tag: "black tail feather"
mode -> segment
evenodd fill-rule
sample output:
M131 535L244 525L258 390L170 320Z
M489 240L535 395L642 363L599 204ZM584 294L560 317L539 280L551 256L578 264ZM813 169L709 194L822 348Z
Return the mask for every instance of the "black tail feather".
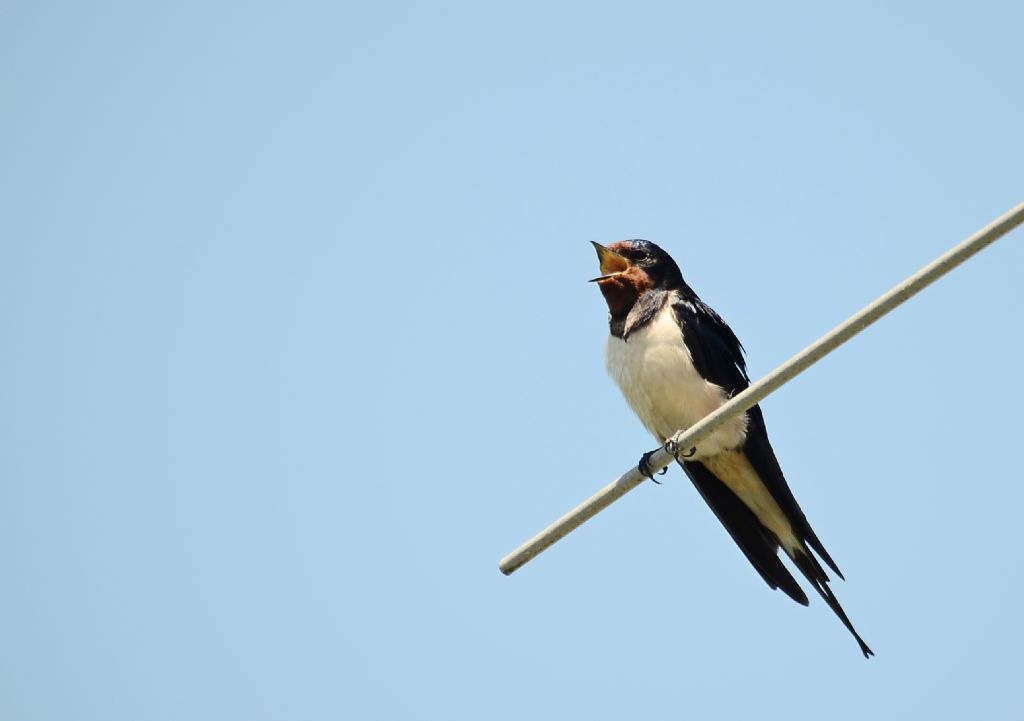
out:
M809 551L798 551L789 555L792 560L808 580L816 589L823 599L854 637L859 645L862 652L867 659L875 654L855 629L838 600L828 585L828 580L820 566Z
M804 520L806 525L804 529L806 541L837 576L841 580L846 580L836 564L832 559L808 523Z
M752 510L701 462L685 462L680 460L680 464L697 489L753 566L772 589L780 589L796 602L806 606L810 604L806 594L783 563L778 553L780 545L778 538L760 522ZM812 530L793 500L793 507L800 516L790 515L798 520L794 525L802 532L806 543L794 553L787 553L798 568L857 641L866 659L874 654L857 632L828 584L829 577L808 546L817 552L824 563L842 579L842 574Z

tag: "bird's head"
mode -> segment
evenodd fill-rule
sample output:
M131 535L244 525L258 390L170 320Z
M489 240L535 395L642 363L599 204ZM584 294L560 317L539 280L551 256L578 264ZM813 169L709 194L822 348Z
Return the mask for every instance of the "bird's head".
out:
M606 247L592 241L598 256L602 275L591 280L598 283L613 316L618 316L628 312L637 299L650 290L674 290L686 287L676 262L662 249L651 241L636 239L616 242Z

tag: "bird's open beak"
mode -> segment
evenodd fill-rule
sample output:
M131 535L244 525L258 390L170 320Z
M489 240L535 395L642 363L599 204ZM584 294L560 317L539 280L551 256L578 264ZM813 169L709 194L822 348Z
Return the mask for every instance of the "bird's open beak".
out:
M630 268L632 264L628 259L621 255L598 243L591 241L596 250L600 263L600 270L602 275L588 282L600 281L621 274Z

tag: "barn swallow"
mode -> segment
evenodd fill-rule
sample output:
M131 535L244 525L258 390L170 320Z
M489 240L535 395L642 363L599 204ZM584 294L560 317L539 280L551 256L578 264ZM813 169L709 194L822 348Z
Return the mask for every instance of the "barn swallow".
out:
M663 444L678 431L693 425L749 385L742 345L725 321L687 285L676 262L658 246L646 240L625 240L606 247L595 243L602 275L595 279L609 308L610 333L606 345L606 367L643 425ZM808 605L808 597L778 556L780 546L855 638L866 658L874 654L853 626L828 584L830 579L811 550L840 578L845 578L812 529L788 485L768 438L761 409L755 405L676 458L688 477L758 573L772 589L780 589L797 603ZM646 455L641 459L640 470L650 476Z

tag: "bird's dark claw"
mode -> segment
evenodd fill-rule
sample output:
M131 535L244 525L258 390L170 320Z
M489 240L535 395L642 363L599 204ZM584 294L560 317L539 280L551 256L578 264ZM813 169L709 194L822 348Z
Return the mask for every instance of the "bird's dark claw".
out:
M678 461L682 458L692 458L696 453L696 447L692 447L687 453L681 453L681 450L676 442L671 438L666 441L664 448L668 452Z
M651 451L643 454L638 464L638 469L640 473L655 483L660 485L662 483L655 478L649 463L651 456L657 451ZM660 475L664 475L668 468L660 470Z

